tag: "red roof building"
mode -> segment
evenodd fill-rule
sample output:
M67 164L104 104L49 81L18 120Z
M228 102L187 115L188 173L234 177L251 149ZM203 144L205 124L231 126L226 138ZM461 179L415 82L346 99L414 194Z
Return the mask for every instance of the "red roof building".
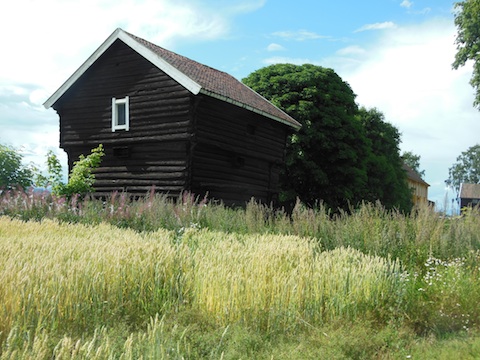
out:
M175 195L183 191L189 191L199 195L205 194L229 204L241 204L253 197L261 201L275 201L279 190L279 172L283 165L287 135L301 127L297 121L230 75L167 50L117 28L104 42L44 104L55 109L60 117L60 146L68 155L70 169L81 154L89 154L91 149L103 144L106 154L96 174L96 195L103 196L115 191L124 191L135 194L146 193L153 185L159 191Z

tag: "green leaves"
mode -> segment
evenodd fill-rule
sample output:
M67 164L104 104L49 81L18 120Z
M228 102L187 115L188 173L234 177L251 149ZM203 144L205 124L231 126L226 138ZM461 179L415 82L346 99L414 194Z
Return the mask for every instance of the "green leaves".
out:
M456 161L449 170L449 178L445 181L447 185L453 188L458 194L461 183L471 183L476 184L480 183L480 144L478 144L469 148L465 151L461 153L461 155L457 157Z
M415 154L411 151L407 151L402 154L402 159L404 163L412 169L422 178L423 178L425 174L425 170L420 170L420 156Z
M95 180L95 176L93 172L100 165L102 157L105 155L102 143L96 148L92 149L91 154L87 156L81 155L78 161L74 162L74 165L70 173L69 180L67 184L60 188L61 195L71 196L75 194L84 195L94 191L93 185Z
M95 176L93 172L99 166L104 155L103 145L101 144L96 148L92 149L91 153L87 156L81 155L78 161L74 162L74 165L70 173L67 185L62 180L62 167L59 160L53 152L49 151L47 155L47 161L48 175L46 176L39 174L36 178L36 185L46 187L51 186L53 195L71 197L77 195L83 196L94 191L93 185L95 180Z
M407 211L411 209L411 195L406 180L399 153L400 132L392 125L385 122L383 114L375 109L358 109L352 89L333 70L310 64L299 66L291 64L277 64L257 70L244 79L244 83L255 90L288 113L303 125L297 133L291 135L287 144L286 159L286 167L282 177L282 200L294 201L297 197L303 202L313 206L321 201L334 210L339 208L346 209L364 200L374 202L379 200L388 208L395 208Z
M18 150L12 147L0 144L0 189L4 188L9 189L20 187L24 189L32 185L34 174L34 167L22 164L23 157Z
M476 92L474 106L480 109L480 0L466 0L455 3L455 22L458 32L456 40L457 50L454 63L452 65L455 70L464 65L469 60L473 60L474 64L473 74L470 83L474 88Z
M360 124L355 119L356 110L355 95L349 85L340 78L333 70L310 64L299 66L291 64L276 64L256 71L242 81L281 108L303 125L297 133L292 135L287 145L286 160L287 165L282 178L283 199L293 201L298 197L304 202L313 205L322 200L334 209L345 208L360 201L360 195L365 187L366 179L365 155L368 151L367 142Z
M364 198L366 201L373 202L380 200L383 205L388 209L396 208L402 211L409 211L411 208L411 193L407 181L406 175L403 169L399 151L400 135L398 129L389 123L385 122L383 113L376 109L370 109L360 108L358 115L358 119L362 124L370 144L371 151L368 158L367 168L368 176L367 188Z

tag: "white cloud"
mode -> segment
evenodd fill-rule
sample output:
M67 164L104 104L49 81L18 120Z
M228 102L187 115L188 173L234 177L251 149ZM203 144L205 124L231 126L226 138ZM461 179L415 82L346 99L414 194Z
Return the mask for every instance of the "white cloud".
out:
M410 8L413 4L414 3L408 0L403 0L401 4L400 5L401 7Z
M391 29L396 27L396 24L390 21L386 21L388 22L376 23L363 25L363 26L353 32L355 33L372 30L378 30Z
M207 40L224 37L229 34L231 17L258 9L265 4L265 0L231 0L227 5L219 7L215 3L196 0L173 1L167 0L87 0L79 1L47 0L41 1L17 0L9 2L0 13L0 26L2 53L0 60L0 143L10 142L14 146L22 147L32 154L36 151L42 151L38 163L42 162L47 149L58 149L58 117L53 110L45 110L41 105L95 50L118 26L130 32L173 50L178 41L185 39Z
M349 83L356 94L359 105L377 108L385 114L386 120L396 126L402 134L401 151L412 151L421 156L421 167L426 170L426 181L431 185L429 189L429 198L437 203L440 207L444 206L446 193L444 183L448 176L448 168L454 163L457 156L463 151L479 142L478 137L480 130L479 112L473 106L473 90L470 85L471 65L454 71L451 66L455 52L454 40L456 31L451 19L436 19L419 25L399 26L393 31L379 33L377 39L365 46L352 45L339 50L331 57L320 59L281 57L271 57L264 60L264 64L287 63L300 64L309 63L333 68L345 81ZM446 202L450 204L450 197Z
M267 46L267 51L273 52L276 51L284 51L285 49L284 47L280 45L275 43L272 43Z
M337 54L342 56L355 55L362 55L366 53L366 50L363 48L357 45L353 45L341 49L336 52Z
M328 36L326 36L318 34L317 33L305 30L300 30L296 31L281 31L275 32L271 35L289 40L302 41L310 40L323 39L331 38Z
M441 205L445 194L444 181L448 176L448 169L460 153L478 142L478 134L480 130L479 113L472 107L473 91L469 84L471 68L452 70L451 65L456 50L454 45L455 29L452 20L436 20L413 26L400 26L394 31L384 33L361 54L350 53L352 61L347 64L328 58L327 62L336 64L335 70L349 83L356 94L358 103L368 107L376 107L385 114L386 120L398 127L402 134L402 150L410 150L421 156L421 165L426 171L426 181L430 183L429 196Z

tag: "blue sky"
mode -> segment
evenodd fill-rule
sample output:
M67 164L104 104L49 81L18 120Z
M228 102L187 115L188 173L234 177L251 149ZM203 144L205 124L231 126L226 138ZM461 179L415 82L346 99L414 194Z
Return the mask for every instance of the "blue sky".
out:
M402 134L401 151L412 151L421 156L421 168L425 170L425 179L430 185L429 198L444 208L447 193L444 184L450 167L461 152L480 142L480 113L472 107L473 91L469 84L471 64L459 70L451 70L455 52L454 42L456 31L453 21L453 1L439 0L387 0L341 1L306 0L289 1L275 0L86 0L46 0L42 1L16 0L3 8L0 14L0 40L3 52L0 61L0 142L21 148L26 160L43 165L47 151L52 150L59 155L66 168L66 156L58 146L58 117L54 111L44 109L42 104L95 50L117 27L241 79L261 67L280 62L300 64L309 63L332 68L349 84L357 95L357 104L369 107L376 107L385 114L386 120L396 126Z

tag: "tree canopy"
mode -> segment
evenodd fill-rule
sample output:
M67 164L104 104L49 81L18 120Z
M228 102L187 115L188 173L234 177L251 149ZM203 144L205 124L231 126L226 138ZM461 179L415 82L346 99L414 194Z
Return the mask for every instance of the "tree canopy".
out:
M348 207L349 203L355 204L361 200L359 196L365 188L367 177L365 160L368 149L367 142L360 123L354 118L358 110L355 101L355 95L349 85L342 80L333 70L309 64L302 65L284 64L276 64L257 70L244 79L244 83L271 101L301 123L303 127L296 133L292 134L287 145L285 174L282 178L283 195L285 200L294 200L297 195L305 203L312 205L321 200L334 209Z
M463 152L457 157L456 161L449 170L449 178L445 181L447 185L453 188L458 195L461 183L469 183L476 184L480 183L480 143L469 148Z
M385 122L383 114L375 109L359 109L355 101L356 96L348 84L337 75L334 70L310 64L299 65L287 64L276 64L257 70L242 81L300 122L303 128L290 136L287 145L285 170L281 178L283 200L292 201L297 197L303 202L311 206L321 201L334 210L345 209L362 201L380 201L388 208L394 207L409 211L411 198L399 153L400 134L395 127Z
M474 106L480 109L480 0L465 0L455 3L455 23L458 31L456 39L457 51L453 65L454 70L462 66L469 60L473 60L473 72L470 84L475 88L475 95Z
M401 157L402 157L403 162L413 170L423 179L423 178L425 174L425 170L420 170L420 156L410 151L407 151L403 153Z
M411 200L412 198L405 171L403 170L399 147L401 140L401 136L399 130L391 124L385 121L384 114L377 109L373 109L359 108L358 117L362 124L365 131L366 135L370 142L370 154L367 159L367 189L363 197L365 201L373 202L379 199L386 208L396 208L403 211L409 211L412 206Z
M11 189L20 187L25 189L33 183L34 171L33 167L22 163L23 157L21 153L16 149L10 146L0 144L0 189L4 188Z

